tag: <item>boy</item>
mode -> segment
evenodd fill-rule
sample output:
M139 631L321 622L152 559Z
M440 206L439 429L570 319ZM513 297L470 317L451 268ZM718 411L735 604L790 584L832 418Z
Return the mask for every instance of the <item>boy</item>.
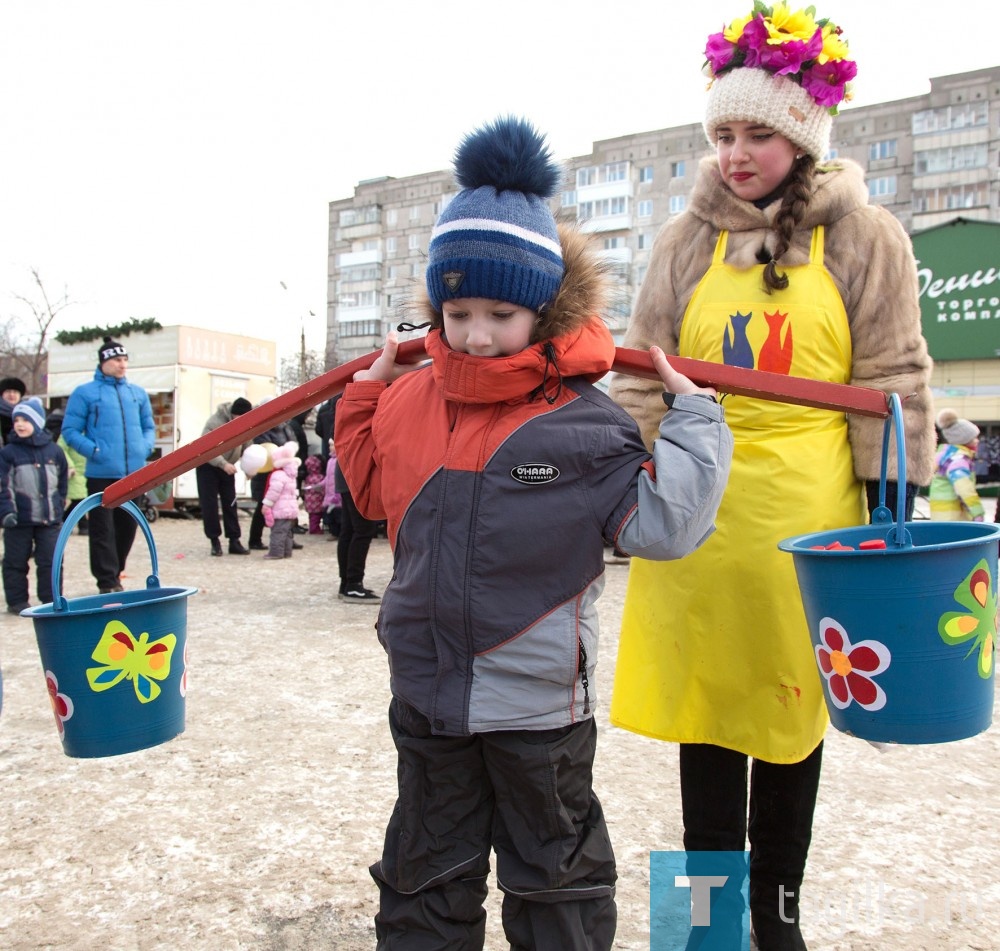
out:
M648 558L681 558L709 535L728 471L733 442L713 393L673 371L657 348L651 354L673 404L651 458L633 421L592 385L611 368L615 345L600 317L607 280L584 235L557 227L547 204L561 177L538 133L523 120L500 119L465 139L456 156L456 177L463 190L447 205L432 235L427 272L428 367L398 367L394 333L371 369L357 373L338 404L335 434L337 455L360 510L367 518L386 519L396 564L380 610L378 635L389 656L392 698L388 719L398 753L399 798L388 826L382 858L370 869L381 892L376 928L380 948L483 948L489 849L495 849L505 933L515 948L609 949L615 933L615 862L601 805L591 789L596 740L593 676L597 655L597 599L603 587L605 542Z
M41 603L52 603L51 568L66 501L68 469L64 453L54 443L45 428L45 411L39 398L31 397L17 404L12 411L12 428L8 444L0 450L0 523L4 528L3 583L8 613L17 614L30 607L28 596L28 563L33 549L36 569L36 590Z

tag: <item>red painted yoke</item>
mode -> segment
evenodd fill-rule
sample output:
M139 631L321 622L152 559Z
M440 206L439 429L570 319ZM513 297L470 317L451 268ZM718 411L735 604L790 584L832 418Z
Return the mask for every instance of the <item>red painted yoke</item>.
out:
M304 383L156 460L108 487L102 495L102 507L117 507L273 427L329 399L342 391L357 371L369 368L379 355L380 350L348 362ZM672 366L700 386L711 386L724 393L826 409L837 412L880 418L890 415L887 395L877 389L805 379L692 359L670 356L668 360ZM650 379L659 379L647 352L618 347L613 367L614 372ZM424 342L422 338L400 343L397 357L398 363L418 363L425 357Z

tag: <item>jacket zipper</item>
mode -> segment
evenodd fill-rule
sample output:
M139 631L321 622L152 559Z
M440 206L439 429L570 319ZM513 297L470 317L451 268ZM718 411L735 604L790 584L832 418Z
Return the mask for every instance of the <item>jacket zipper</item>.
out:
M121 415L123 431L125 474L129 474L128 445L127 424L123 401L120 391L120 387L116 385L115 390L118 399Z
M582 639L578 639L579 649L579 660L578 669L584 691L584 704L583 713L585 716L590 714L589 681L587 671L587 654Z

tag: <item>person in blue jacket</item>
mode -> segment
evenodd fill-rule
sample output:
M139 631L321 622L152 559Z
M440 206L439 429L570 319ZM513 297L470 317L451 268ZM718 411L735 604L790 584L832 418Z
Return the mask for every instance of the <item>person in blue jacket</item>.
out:
M128 352L122 344L105 336L98 355L98 366L93 380L75 388L67 403L62 431L65 441L87 459L85 472L88 494L101 493L114 482L143 467L154 447L155 425L148 395L143 388L127 381ZM90 567L101 593L121 591L120 577L134 541L137 525L133 518L120 508L108 509L97 507L90 514Z

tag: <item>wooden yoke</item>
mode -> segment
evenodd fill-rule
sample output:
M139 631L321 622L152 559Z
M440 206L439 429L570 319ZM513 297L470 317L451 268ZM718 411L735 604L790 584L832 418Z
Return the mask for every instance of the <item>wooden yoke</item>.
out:
M369 368L383 351L379 350L339 366L263 404L156 460L108 487L102 495L102 507L116 507L237 446L250 441L259 434L341 393L357 371ZM826 409L837 412L881 418L890 415L887 395L877 389L825 382L672 356L667 358L672 366L700 386L712 386L722 393ZM659 379L648 352L617 347L613 371L649 379ZM418 363L426 357L423 337L400 343L396 362L404 364Z

